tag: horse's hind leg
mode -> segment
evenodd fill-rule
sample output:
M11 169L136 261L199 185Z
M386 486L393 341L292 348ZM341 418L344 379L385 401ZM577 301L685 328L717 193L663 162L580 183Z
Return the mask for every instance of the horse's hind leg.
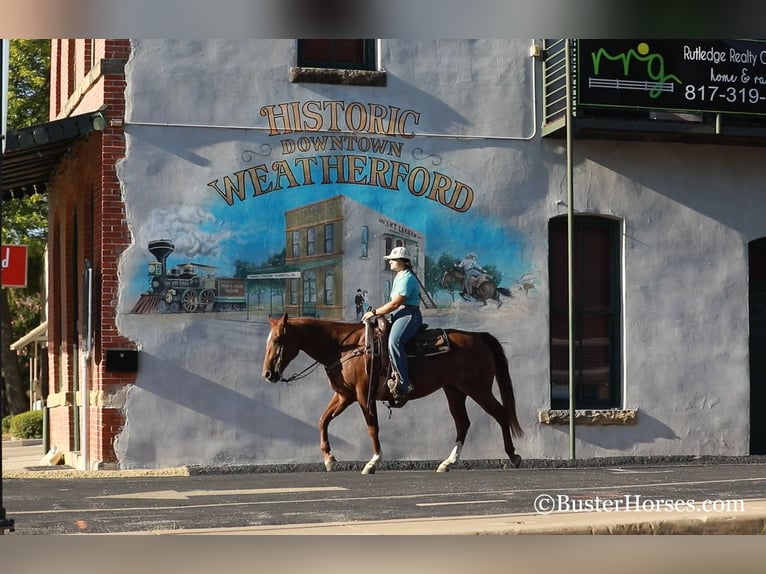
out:
M351 404L352 400L337 393L335 393L329 403L319 420L320 440L320 449L323 455L324 464L327 471L331 471L336 461L335 457L331 452L331 448L328 436L328 429L330 421L339 415Z
M511 434L508 417L504 407L493 395L490 387L488 392L479 392L468 395L491 416L497 421L501 428L504 444L504 448L512 465L516 468L520 467L521 457L516 453Z
M456 432L456 441L452 451L448 457L440 463L437 472L445 472L449 471L450 467L459 461L460 456L470 424L470 422L466 408L466 395L452 387L444 387L443 389L447 398L450 412L454 420Z

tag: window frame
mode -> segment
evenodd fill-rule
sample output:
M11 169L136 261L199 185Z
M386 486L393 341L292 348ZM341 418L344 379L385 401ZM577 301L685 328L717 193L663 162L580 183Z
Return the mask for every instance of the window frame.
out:
M621 222L613 218L595 215L576 215L574 219L574 247L575 264L574 268L575 366L575 409L601 409L619 408L621 404L622 359L621 346L622 311ZM569 393L568 384L563 392L554 371L561 372L563 366L568 374L568 296L562 307L560 294L562 285L557 282L562 279L567 290L567 273L562 274L560 266L567 263L567 216L560 216L549 220L549 339L550 361L549 393L551 409L564 409L569 407ZM588 245L584 245L584 233L589 230L607 230L608 251L603 260L608 261L609 303L606 307L583 304L583 292L589 293L590 287L583 282L593 282L593 270L583 272L583 266L594 262L594 257L588 258L586 252ZM597 354L605 338L609 349L602 352L602 357L608 358L607 397L585 396L588 385L585 381L584 366L594 359L586 357L586 353ZM607 335L599 337L587 336L586 330L593 334L594 325L600 325L607 328ZM563 321L567 326L566 341L561 344L561 335L554 337ZM562 366L562 354L567 360ZM557 254L564 248L563 256Z
M375 40L371 39L297 39L297 66L304 68L316 68L342 70L354 70L373 71L377 68ZM338 52L339 42L357 41L361 43L354 53L359 57L359 62L347 62L339 59ZM309 53L308 42L326 43L332 55L329 59L322 59L312 58Z

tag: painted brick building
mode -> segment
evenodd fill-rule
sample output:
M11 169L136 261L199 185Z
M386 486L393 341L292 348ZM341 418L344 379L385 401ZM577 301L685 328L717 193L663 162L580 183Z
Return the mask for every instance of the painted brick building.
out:
M421 249L422 280L436 303L423 311L429 325L492 332L501 340L511 365L520 420L527 434L517 449L527 458L562 458L568 456L568 217L572 212L576 303L574 392L578 455L583 457L760 454L766 452L764 353L766 204L763 200L764 110L752 91L727 108L685 110L662 99L701 97L690 79L704 64L672 60L674 42L592 41L578 46L530 40L380 40L328 46L300 40L53 40L52 129L73 128L45 181L50 198L50 442L80 466L158 467L185 464L260 464L318 460L316 420L330 393L321 371L299 385L275 388L258 380L267 330L265 317L234 313L132 313L146 286L147 245L154 240L171 239L178 259L218 269L221 276L237 278L242 269L268 269L272 255L308 246L307 228L335 222L332 257L343 258L342 297L331 298L332 317L351 318L350 297L366 278L385 293L386 267L376 260L397 238ZM384 451L391 458L433 460L452 448L449 411L437 395L414 402L386 424ZM441 273L472 253L510 294L498 305L460 299L438 280ZM475 407L464 458L496 458L500 452L497 425ZM366 459L370 446L351 412L331 430L346 460ZM339 196L364 207L356 213L381 214L369 230L368 245L384 248L364 261L353 259L361 243L360 228L331 201ZM82 358L86 259L94 269L93 348L88 360ZM562 106L567 73L579 82L573 117ZM579 63L598 62L592 71L566 68L563 53L571 48ZM689 41L688 53L701 53L724 41ZM630 93L611 74L631 69ZM733 42L731 50L759 50L759 41ZM41 146L33 143L9 150L9 160ZM666 57L663 78L642 77L653 70ZM310 267L303 255L283 262ZM337 261L315 259L332 272ZM571 121L573 144L564 136Z

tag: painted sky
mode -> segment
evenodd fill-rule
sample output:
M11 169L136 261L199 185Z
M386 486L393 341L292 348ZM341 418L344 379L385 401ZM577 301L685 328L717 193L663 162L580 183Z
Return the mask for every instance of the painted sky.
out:
M147 242L154 239L171 239L177 248L168 260L169 267L189 261L218 267L218 276L232 276L237 258L257 264L284 250L285 212L308 204L312 204L338 195L343 195L423 234L426 240L426 255L437 260L445 252L458 259L471 251L477 253L480 265L494 265L503 275L502 285L510 286L522 275L531 271L529 263L522 259L523 247L522 237L507 221L480 216L475 206L485 203L480 190L474 190L474 206L465 212L458 212L437 202L413 195L404 187L397 190L358 184L314 184L282 189L254 197L250 186L243 201L236 198L231 206L204 182L192 194L197 202L159 206L142 225L140 236ZM131 291L138 293L146 288L146 274L131 280ZM147 250L146 263L152 260Z

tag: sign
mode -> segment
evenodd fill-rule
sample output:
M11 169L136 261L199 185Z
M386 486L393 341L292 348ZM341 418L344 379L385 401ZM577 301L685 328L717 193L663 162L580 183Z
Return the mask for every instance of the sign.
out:
M27 272L28 250L27 246L19 245L2 245L0 248L0 256L2 261L1 278L2 287L18 287L23 288L27 286Z
M576 104L583 107L622 108L738 114L766 115L766 41L754 40L635 40L578 40L576 54Z
M300 271L293 272L268 273L260 274L253 274L247 275L247 279L253 280L268 279L275 279L298 278L302 277Z

